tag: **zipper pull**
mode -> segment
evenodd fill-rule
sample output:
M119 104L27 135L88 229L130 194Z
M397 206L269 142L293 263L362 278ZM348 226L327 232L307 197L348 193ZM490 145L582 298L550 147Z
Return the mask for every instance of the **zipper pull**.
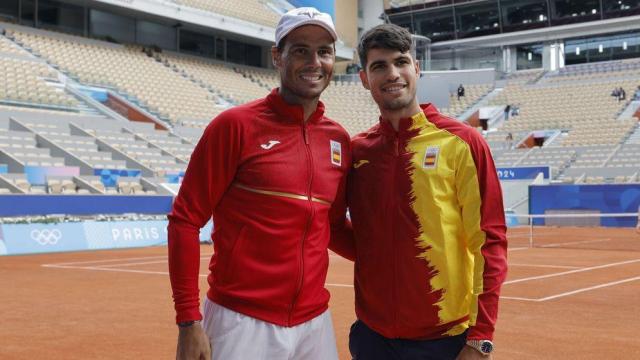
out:
M397 136L395 137L394 138L394 155L397 156L399 155L400 151L399 152L400 143Z
M308 133L306 125L303 125L303 136L305 144L308 145L309 143Z

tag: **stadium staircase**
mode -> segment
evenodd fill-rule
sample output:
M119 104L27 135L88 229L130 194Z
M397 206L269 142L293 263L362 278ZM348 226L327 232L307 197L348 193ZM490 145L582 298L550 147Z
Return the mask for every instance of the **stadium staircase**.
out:
M245 77L249 79L253 82L270 91L272 88L270 84L266 83L254 76L250 72L242 70L243 69L238 68L234 68L234 70Z
M456 118L463 120L467 119L472 116L475 112L479 111L481 107L488 106L489 102L496 96L503 91L503 88L495 88L483 96L474 104L468 108L460 115Z
M636 100L634 101L630 101L627 107L625 108L618 114L617 119L620 120L632 118L640 109L640 100Z
M627 144L639 144L640 146L640 122L636 125L635 129L629 136L624 143Z
M188 72L171 63L171 61L167 59L163 59L160 54L156 52L153 56L157 61L186 79L204 89L212 95L215 99L217 103L225 107L230 107L234 105L240 105L229 101L222 96L215 88L201 80L196 77L189 75Z

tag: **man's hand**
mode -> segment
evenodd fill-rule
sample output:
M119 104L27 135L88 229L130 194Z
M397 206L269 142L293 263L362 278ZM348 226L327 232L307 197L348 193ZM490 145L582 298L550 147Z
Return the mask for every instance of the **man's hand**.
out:
M196 323L191 326L182 328L179 328L179 332L176 356L176 360L211 360L211 347L210 342L200 323Z
M465 345L462 350L459 354L456 360L492 360L492 358L491 354L485 356L477 350L467 345Z

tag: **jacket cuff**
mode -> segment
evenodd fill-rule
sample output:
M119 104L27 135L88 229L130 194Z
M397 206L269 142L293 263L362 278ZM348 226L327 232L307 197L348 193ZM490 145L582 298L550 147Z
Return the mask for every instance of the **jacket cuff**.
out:
M194 309L192 309L181 311L176 315L176 324L178 323L190 321L197 321L202 320L202 316L198 308Z
M471 326L468 331L467 334L467 340L488 340L492 341L493 339L493 330L486 328L483 329L481 326L475 325L477 326Z

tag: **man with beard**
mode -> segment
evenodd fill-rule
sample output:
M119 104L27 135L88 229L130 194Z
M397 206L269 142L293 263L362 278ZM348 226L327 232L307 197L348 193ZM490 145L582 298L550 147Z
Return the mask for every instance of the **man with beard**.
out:
M280 73L281 85L266 97L226 111L215 118L207 128L193 153L180 190L169 217L169 269L179 329L177 359L309 359L326 360L338 359L328 305L329 293L324 287L328 264L327 248L331 232L342 227L345 210L344 193L347 172L351 162L349 136L341 126L324 116L324 105L318 100L322 92L329 84L335 61L334 43L337 37L331 17L312 8L299 8L284 14L277 27L275 45L272 49L273 63ZM209 266L209 289L204 301L204 319L199 310L198 280L200 263L199 230L212 217L216 228L212 235L214 250Z
M355 288L357 321L351 326L350 351L355 360L487 359L491 357L493 333L498 309L499 290L506 276L506 230L500 185L488 146L476 130L460 122L441 115L432 104L419 105L415 94L420 68L411 53L412 38L408 30L388 24L374 27L363 35L358 48L362 69L359 76L377 104L381 114L379 124L352 139L353 168L349 178L348 201L355 239L351 246L333 247L339 254L355 260Z

